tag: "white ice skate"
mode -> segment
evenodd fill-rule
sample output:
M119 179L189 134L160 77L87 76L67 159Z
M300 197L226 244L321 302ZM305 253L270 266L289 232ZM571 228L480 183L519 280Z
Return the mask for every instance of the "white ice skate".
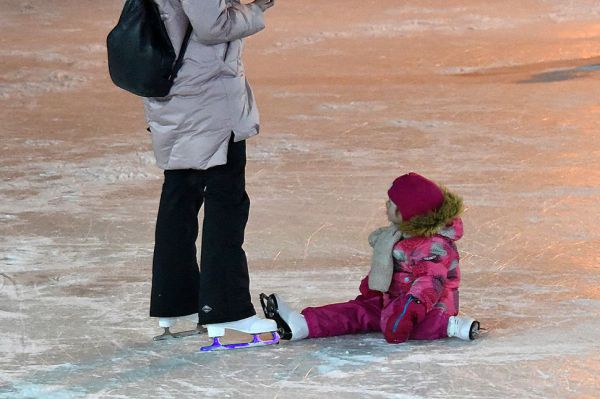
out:
M206 325L208 336L213 338L213 343L209 346L201 347L201 351L207 351L233 349L245 348L250 347L277 344L279 341L279 336L277 332L277 324L272 320L258 318L256 315L236 321ZM247 334L251 334L253 338L251 342L234 343L230 344L222 344L219 339L225 335L225 330L233 330ZM264 341L260 339L260 334L269 333L273 336L270 340Z
M260 300L266 317L276 321L281 338L287 340L298 340L306 338L309 334L308 325L303 315L289 307L278 294L272 294L268 296L264 294L260 294Z
M473 340L479 336L480 332L480 325L479 321L467 316L451 316L448 322L447 333L448 337L456 337L463 340Z
M207 330L199 324L196 324L196 328L177 332L171 332L171 328L180 320L189 321L193 322L198 320L198 314L196 313L191 315L179 317L163 317L159 318L159 327L164 328L163 334L154 337L153 340L158 341L186 337L194 335L203 334Z

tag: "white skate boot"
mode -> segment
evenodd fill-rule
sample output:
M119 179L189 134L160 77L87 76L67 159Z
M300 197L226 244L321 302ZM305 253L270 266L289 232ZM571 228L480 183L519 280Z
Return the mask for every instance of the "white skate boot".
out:
M479 335L480 329L480 323L476 320L470 317L464 316L451 316L448 322L447 333L448 337L456 337L460 339L467 340L474 340Z
M279 341L279 336L277 332L277 324L272 320L258 318L256 315L236 321L206 325L208 336L213 338L213 345L202 347L200 351L206 351L243 348L257 346L277 344ZM225 330L233 330L253 335L253 341L247 342L228 344L222 344L218 338L225 336ZM272 333L272 339L264 341L260 339L259 335L264 333Z
M307 323L303 315L289 307L278 294L272 294L268 296L264 294L260 294L260 300L266 317L276 321L281 338L287 340L300 340L308 337L309 332Z
M183 320L193 322L198 320L198 315L196 312L195 314L179 317L163 317L159 318L159 327L163 328L164 330L163 334L160 335L153 338L154 341L157 341L184 337L201 334L207 330L200 325L196 323L196 328L173 333L171 329L178 321Z

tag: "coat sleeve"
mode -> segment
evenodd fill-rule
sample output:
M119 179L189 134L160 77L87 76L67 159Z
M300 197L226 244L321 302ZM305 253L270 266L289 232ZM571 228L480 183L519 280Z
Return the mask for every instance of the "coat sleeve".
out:
M415 278L408 293L425 304L428 313L440 299L446 285L448 273L450 268L453 263L458 261L458 254L455 248L446 239L439 237L433 237L414 249L411 255L412 271Z
M229 6L226 0L182 0L182 6L185 13L190 21L196 37L201 43L208 45L214 45L224 43L249 36L260 31L265 28L263 11L257 6L253 4L242 4L238 2L234 2Z

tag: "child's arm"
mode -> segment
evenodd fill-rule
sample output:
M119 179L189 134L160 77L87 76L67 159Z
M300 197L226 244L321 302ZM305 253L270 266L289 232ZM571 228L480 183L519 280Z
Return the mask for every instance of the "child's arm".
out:
M415 248L410 255L414 280L408 294L422 302L425 306L428 313L439 300L444 290L446 284L448 272L453 262L458 262L458 254L455 247L450 242L443 238L439 237L432 237Z

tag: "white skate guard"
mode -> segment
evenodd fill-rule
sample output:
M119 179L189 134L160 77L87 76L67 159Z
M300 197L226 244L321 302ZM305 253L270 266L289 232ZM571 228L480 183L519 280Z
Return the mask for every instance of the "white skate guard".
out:
M283 339L292 341L307 338L309 334L308 325L303 315L289 307L278 294L272 294L268 296L264 294L260 294L260 300L266 317L276 321L280 335Z
M164 328L163 334L154 337L153 340L157 341L173 339L185 337L202 334L207 330L199 324L196 324L196 328L177 332L171 332L171 328L181 320L189 321L193 322L198 320L198 313L190 315L179 317L163 317L159 318L159 327Z
M480 325L479 321L467 316L451 316L448 322L447 333L448 337L456 337L463 340L473 340L479 336L480 330Z
M247 347L268 345L277 344L279 341L279 336L277 332L277 324L272 320L258 318L256 315L236 321L206 325L208 336L214 339L212 345L203 347L200 350L204 352L208 351L245 348ZM247 342L228 344L222 344L219 339L225 335L225 330L232 330L253 335L253 341ZM272 339L264 341L260 339L259 334L269 333L272 335Z

